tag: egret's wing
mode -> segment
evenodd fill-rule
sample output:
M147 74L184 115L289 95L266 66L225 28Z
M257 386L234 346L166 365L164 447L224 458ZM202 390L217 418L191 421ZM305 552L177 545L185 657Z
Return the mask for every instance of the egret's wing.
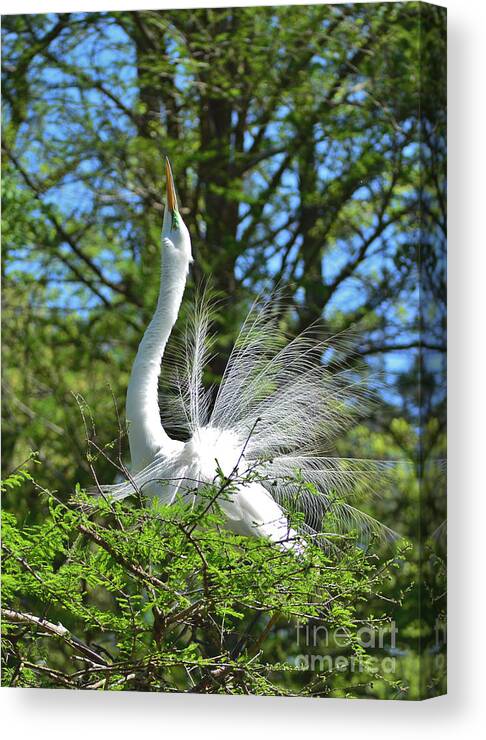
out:
M298 552L302 549L301 540L295 530L289 524L283 510L264 486L257 482L253 482L247 485L243 485L231 495L222 498L219 502L222 511L226 518L228 528L241 535L263 537L281 545L286 549L292 549Z

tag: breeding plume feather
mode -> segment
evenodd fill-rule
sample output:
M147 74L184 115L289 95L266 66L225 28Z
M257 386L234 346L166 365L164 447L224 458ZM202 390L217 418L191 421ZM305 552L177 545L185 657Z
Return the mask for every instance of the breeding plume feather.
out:
M325 537L331 533L322 530L323 518L329 511L338 530L359 529L364 535L385 530L378 522L357 508L357 497L373 493L378 474L386 471L387 463L332 457L333 442L360 415L369 397L369 386L363 378L354 377L347 367L327 369L323 359L331 352L335 357L343 353L347 342L341 338L321 340L319 327L312 327L290 340L282 332L282 306L279 293L256 301L242 326L218 389L205 391L202 380L211 349L210 326L211 307L203 295L196 304L181 347L162 367L172 376L177 393L162 399L159 409L158 384L162 358L179 310L192 257L189 233L180 216L169 161L166 166L168 192L163 224L161 286L156 310L140 344L129 381L126 409L132 468L129 481L102 488L116 500L132 494L137 489L168 504L181 497L197 501L204 486L230 477L236 484L218 500L228 528L241 535L265 537L285 548L302 549L302 537L288 524L288 508L296 508L305 514L307 531ZM184 430L187 442L172 439L163 428L162 418Z

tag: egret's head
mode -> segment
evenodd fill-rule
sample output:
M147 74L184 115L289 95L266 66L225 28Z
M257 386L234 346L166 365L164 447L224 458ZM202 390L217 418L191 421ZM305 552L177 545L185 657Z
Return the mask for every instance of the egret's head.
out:
M193 261L191 250L191 241L189 232L183 221L179 210L171 168L168 158L166 159L167 198L165 206L162 236L163 242L163 248L172 251L174 256L187 261L187 265Z

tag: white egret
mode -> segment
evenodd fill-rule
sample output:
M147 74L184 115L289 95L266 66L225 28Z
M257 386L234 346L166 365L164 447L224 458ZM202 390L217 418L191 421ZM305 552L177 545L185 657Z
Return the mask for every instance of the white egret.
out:
M368 390L362 381L351 381L345 370L331 374L320 361L330 344L319 340L311 329L288 341L282 341L279 311L273 297L252 307L235 344L213 403L202 385L202 373L208 357L209 313L204 303L196 307L194 318L186 332L183 366L178 368L179 422L186 426L187 442L171 439L161 421L158 386L162 359L181 305L192 255L190 234L180 215L170 164L166 161L167 193L162 232L162 260L160 288L156 310L139 346L128 385L126 412L132 468L130 481L102 487L117 500L133 493L135 487L170 504L179 496L197 497L201 486L217 481L220 474L236 479L238 488L218 501L229 529L241 535L265 537L285 548L301 549L302 541L290 526L284 510L291 500L305 513L312 531L319 531L323 514L332 506L334 520L346 528L357 527L369 533L380 527L376 521L350 504L354 493L370 488L379 463L319 455L354 417ZM169 413L178 414L171 400Z

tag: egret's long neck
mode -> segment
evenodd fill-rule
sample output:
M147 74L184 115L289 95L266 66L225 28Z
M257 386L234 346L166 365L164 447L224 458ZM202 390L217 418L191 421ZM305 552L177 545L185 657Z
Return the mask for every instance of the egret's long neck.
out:
M174 442L166 433L161 423L158 402L158 381L162 359L167 342L178 315L186 282L187 269L181 269L180 264L172 264L169 255L163 253L162 262L162 273L157 308L139 346L133 367L127 393L126 411L131 457L134 469L141 469L151 462L155 453L161 450L163 454L169 454L174 446Z

